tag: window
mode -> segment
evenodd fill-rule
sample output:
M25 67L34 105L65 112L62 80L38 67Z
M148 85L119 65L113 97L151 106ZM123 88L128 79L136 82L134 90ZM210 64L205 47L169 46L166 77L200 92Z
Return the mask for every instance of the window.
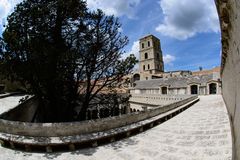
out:
M146 80L148 80L148 77L146 77Z
M145 53L144 57L145 55L145 59L148 59L148 53Z
M159 54L157 52L157 59L159 59Z
M143 65L143 70L145 70L145 65Z
M140 75L139 74L135 74L133 77L133 80L134 82L140 80Z
M142 48L144 48L144 43L142 43Z
M148 71L150 69L150 65L148 63Z
M148 41L148 47L150 47L150 41Z
M162 94L167 94L167 87L163 87L161 88L162 90Z

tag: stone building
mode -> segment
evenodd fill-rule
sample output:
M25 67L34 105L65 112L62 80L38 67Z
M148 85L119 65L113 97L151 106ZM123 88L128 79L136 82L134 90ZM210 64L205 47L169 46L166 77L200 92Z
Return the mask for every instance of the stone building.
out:
M139 67L140 73L142 73L156 74L164 72L164 67L163 62L162 51L160 46L160 40L154 36L152 35L148 35L148 36L141 38L139 42L140 44L140 52L139 50L140 56L140 69Z
M151 79L163 77L162 76L161 74L164 72L164 65L161 47L160 40L156 37L152 35L147 35L139 40L139 58L140 56L139 65L139 71L134 74L133 77L134 81L139 80L146 80Z
M164 65L161 47L160 40L156 37L152 35L148 35L140 39L139 44L140 42L139 55L140 53L139 67L139 71L134 73L131 77L131 87L130 92L133 94L159 94L182 95L197 94L201 95L214 94L221 94L220 66L212 69L213 70L203 70L194 72L186 70L182 70L174 71L164 72Z
M190 75L186 76L180 76L165 78L137 81L135 83L135 87L134 87L130 89L130 93L135 94L158 94L167 95L165 94L174 95L184 95L197 94L201 95L214 94L221 94L221 86L220 77L219 73L215 73L211 74L198 76L194 76Z

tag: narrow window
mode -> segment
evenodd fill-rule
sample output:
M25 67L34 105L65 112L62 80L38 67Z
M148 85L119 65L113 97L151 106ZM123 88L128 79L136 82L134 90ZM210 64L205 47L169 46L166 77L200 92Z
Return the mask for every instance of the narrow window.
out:
M145 65L143 65L143 70L145 70Z
M148 47L150 47L150 41L148 41Z
M144 43L142 43L142 48L144 48Z
M145 53L145 59L148 59L148 53Z
M148 63L148 71L150 69L150 65Z

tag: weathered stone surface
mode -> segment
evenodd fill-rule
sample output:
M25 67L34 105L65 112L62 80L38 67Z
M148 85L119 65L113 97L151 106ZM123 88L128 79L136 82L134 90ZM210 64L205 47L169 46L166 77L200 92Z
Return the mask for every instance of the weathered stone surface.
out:
M148 110L143 112L139 112L113 117L104 118L102 119L92 120L81 122L58 123L37 123L17 122L0 119L0 133L6 133L25 136L44 137L68 136L92 133L101 132L112 129L122 127L128 125L145 120L166 112L176 108L183 105L197 98L196 96L192 96L192 97L184 99L180 101L157 108L153 110Z
M88 149L84 149L71 152L61 153L41 154L43 153L31 153L16 151L0 147L0 160L43 160L47 159L66 160L64 159L73 160L77 159L86 160L99 160L103 159L112 160L128 160L132 159L157 160L232 160L232 146L230 126L226 109L223 101L220 95L216 96L203 96L199 102L175 117L164 123L147 131L132 137L106 145ZM221 127L217 129L216 127Z
M240 100L240 31L239 33L240 25L240 0L215 0L217 5L218 10L221 24L222 38L222 70L221 68L222 76L222 86L223 96L227 106L231 121L232 121L233 131L234 147L235 145L234 152L235 150L234 156L235 154L234 160L239 160L240 158Z

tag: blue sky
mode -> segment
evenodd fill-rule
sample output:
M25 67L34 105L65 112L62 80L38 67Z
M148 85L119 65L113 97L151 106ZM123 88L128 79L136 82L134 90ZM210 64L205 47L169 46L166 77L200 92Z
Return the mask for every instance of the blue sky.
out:
M160 38L165 62L165 71L176 70L198 70L199 66L201 66L205 69L209 69L220 65L220 50L221 46L220 41L220 37L219 24L216 9L214 4L214 0L138 0L87 0L88 6L91 9L101 8L107 15L113 15L117 16L122 24L121 32L129 37L129 43L125 48L126 53L124 56L128 55L132 53L139 57L138 48L138 39L148 34L152 34L159 38ZM13 7L21 0L0 0L0 35L3 29L2 25L6 23L6 17L13 9Z

